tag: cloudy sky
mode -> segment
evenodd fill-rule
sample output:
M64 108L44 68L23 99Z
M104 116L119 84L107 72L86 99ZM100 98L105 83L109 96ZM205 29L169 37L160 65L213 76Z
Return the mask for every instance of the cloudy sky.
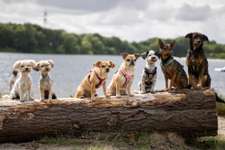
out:
M46 27L57 29L63 29L70 32L83 33L99 33L105 36L116 36L131 41L140 41L152 37L173 37L182 36L189 32L196 31L204 33L211 39L221 43L225 43L225 4L224 0L0 0L0 22L8 22L23 23L28 22L43 25L43 13L46 9L48 13Z

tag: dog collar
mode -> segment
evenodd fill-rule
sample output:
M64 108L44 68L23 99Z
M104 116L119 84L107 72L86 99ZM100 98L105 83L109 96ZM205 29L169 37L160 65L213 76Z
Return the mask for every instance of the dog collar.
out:
M174 59L172 58L174 57L168 57L166 60L162 61L161 62L161 66L164 67L172 63Z

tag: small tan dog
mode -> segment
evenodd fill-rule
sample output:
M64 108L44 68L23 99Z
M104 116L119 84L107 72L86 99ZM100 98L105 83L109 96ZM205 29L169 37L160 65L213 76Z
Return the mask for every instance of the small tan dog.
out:
M37 71L40 71L41 75L40 82L40 90L41 100L48 99L55 99L57 98L54 92L53 91L53 79L52 81L49 75L50 70L51 71L54 66L54 64L53 60L42 60L38 62L37 61L35 68L33 68Z
M107 94L111 96L115 96L120 97L118 96L125 95L132 96L131 90L131 86L134 78L135 64L136 61L139 56L140 55L134 54L123 53L122 55L123 59L123 62L120 67L116 74L114 75L112 80L108 87L107 88Z
M101 87L101 86L103 87L103 91L105 96L108 97L108 96L106 93L106 81L108 74L110 70L110 68L114 68L116 66L110 61L97 61L93 66L92 70L88 73L82 81L80 85L79 85L77 89L74 97L77 98L91 98L92 100L95 98L96 94L96 89Z

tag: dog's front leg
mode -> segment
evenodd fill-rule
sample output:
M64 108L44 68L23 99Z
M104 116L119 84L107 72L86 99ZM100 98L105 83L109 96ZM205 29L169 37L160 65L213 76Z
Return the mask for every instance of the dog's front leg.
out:
M51 87L49 88L48 99L52 99L52 88Z
M31 101L34 100L31 96L31 90L32 84L31 82L28 88L27 95L28 99L26 99Z
M19 92L18 90L20 97L20 101L22 102L26 100L25 95L25 94L21 88L19 88Z
M127 90L128 96L134 96L131 91L131 87L132 83L131 81L127 86Z
M120 83L118 81L114 84L116 84L116 96L119 97L121 96L120 89Z
M168 80L169 84L168 82L169 86L168 84L169 87L168 90L171 90L172 88L173 83L172 79L170 79Z
M140 89L141 93L142 94L146 93L145 81L146 77L147 76L143 75L140 85Z
M152 92L153 93L155 89L155 85L156 81L154 80L151 86L150 92Z
M166 90L168 90L168 79L169 78L165 77L165 82Z
M173 88L177 88L178 84L177 86L176 83L177 75L174 75L170 81L170 85L169 89L172 90ZM181 80L180 78L179 80Z
M197 86L198 88L202 88L203 87L204 79L204 70L205 72L204 67L201 67L201 69L198 81Z
M94 100L95 98L96 90L95 86L95 82L92 82L91 85L91 100Z
M40 88L41 101L42 100L46 99L45 98L45 93L43 88Z
M107 94L106 87L106 82L104 82L103 85L103 90L105 97L109 98L111 96Z

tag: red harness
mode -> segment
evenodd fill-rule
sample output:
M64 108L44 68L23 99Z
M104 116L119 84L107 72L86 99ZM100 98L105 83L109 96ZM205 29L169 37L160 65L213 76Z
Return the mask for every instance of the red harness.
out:
M123 83L123 87L126 87L129 81L132 80L133 76L133 75L128 73L123 70L120 70L120 73L124 76L125 80L124 85Z
M98 88L104 83L106 79L105 78L103 79L100 77L99 76L95 71L94 72L96 76L99 81L99 82L96 86L95 84L95 88ZM91 83L90 79L91 73L93 71L90 71L88 78L89 82Z

